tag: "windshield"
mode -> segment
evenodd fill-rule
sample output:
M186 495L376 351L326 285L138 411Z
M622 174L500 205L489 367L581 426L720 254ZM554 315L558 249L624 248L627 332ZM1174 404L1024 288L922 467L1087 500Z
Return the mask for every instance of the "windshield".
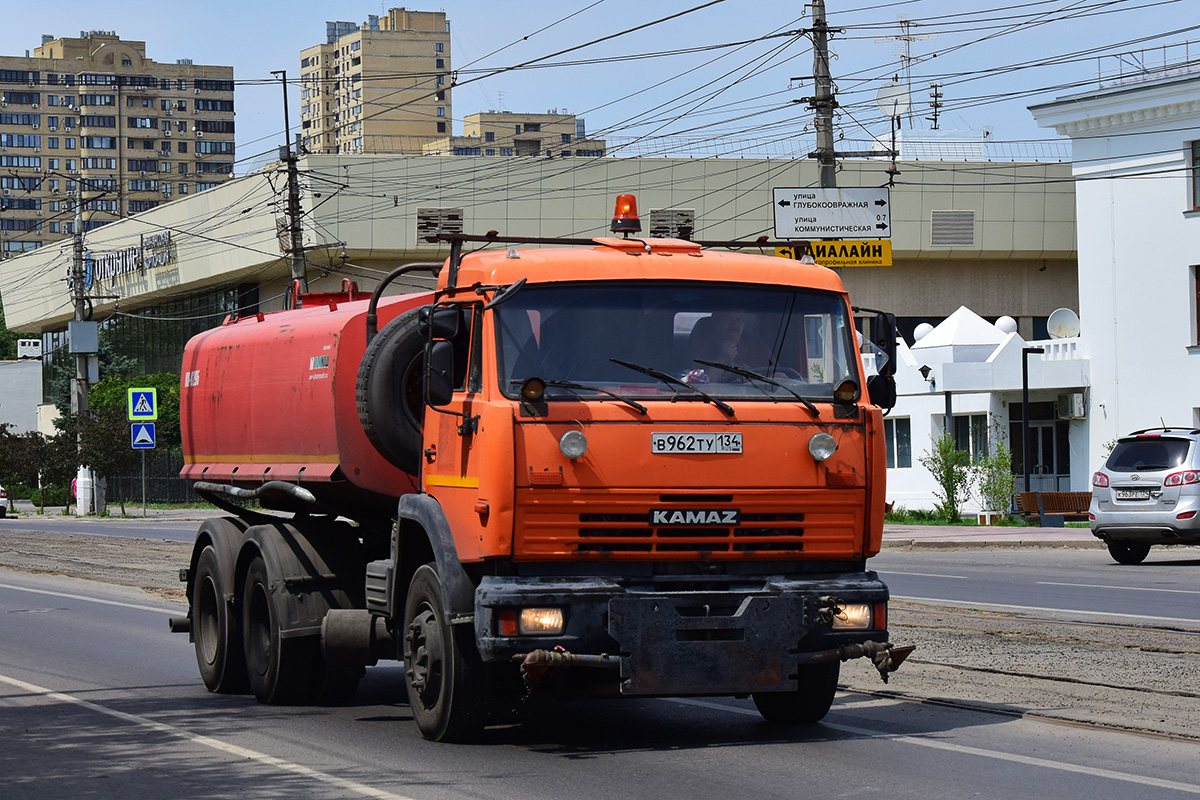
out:
M495 310L502 389L507 397L517 398L521 384L532 376L547 381L546 399L584 398L604 399L603 394L580 387L603 389L627 397L677 396L680 400L700 398L690 386L714 397L772 401L795 400L794 394L817 400L831 400L833 387L847 378L858 380L852 327L842 297L831 293L785 287L645 281L580 284L528 285ZM556 381L573 383L574 387L554 387ZM738 367L737 373L713 364Z

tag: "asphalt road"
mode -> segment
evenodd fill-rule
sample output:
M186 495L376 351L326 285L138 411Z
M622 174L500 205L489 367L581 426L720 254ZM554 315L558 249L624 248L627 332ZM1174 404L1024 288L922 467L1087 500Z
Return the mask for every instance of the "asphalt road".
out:
M150 517L142 519L100 518L83 518L50 514L42 515L26 513L17 516L10 516L0 519L0 535L6 529L29 531L57 532L158 539L173 541L189 542L194 541L200 522L188 519L166 519L159 517ZM221 514L214 511L213 516Z
M997 549L977 548L953 551L885 551L869 562L889 586L895 606L907 600L964 603L980 609L995 606L1031 614L1059 615L1064 612L1079 619L1111 619L1157 625L1193 627L1200 624L1200 587L1196 586L1200 568L1200 550L1193 548L1156 548L1142 565L1117 565L1103 549Z
M566 795L624 798L832 797L957 798L972 796L1049 798L1172 797L1200 794L1200 767L1196 745L842 693L826 722L801 730L766 725L747 701L712 699L550 704L523 724L491 729L479 745L437 745L421 740L400 697L400 669L394 666L371 669L354 705L337 708L262 707L249 698L209 695L200 684L187 637L166 633L166 617L183 609L131 590L54 577L0 571L0 766L6 800L72 797L107 798L430 798L504 797L560 799Z

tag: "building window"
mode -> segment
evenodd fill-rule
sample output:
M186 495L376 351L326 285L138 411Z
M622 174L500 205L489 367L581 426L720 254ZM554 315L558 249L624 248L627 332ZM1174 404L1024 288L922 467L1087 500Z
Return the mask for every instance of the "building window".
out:
M911 468L911 427L909 418L886 418L884 422L886 447L886 467L891 468Z
M446 122L437 122L437 133L446 133Z
M988 454L988 414L973 414L969 415L954 416L954 438L957 449L969 452L973 460L980 460Z
M484 151L485 156L495 156L497 151L493 148L489 148Z
M445 117L445 107L437 107L436 112L437 117Z
M1195 141L1191 143L1191 183L1192 205L1193 210L1200 210L1200 141Z
M513 156L513 147L500 147L500 156Z
M530 122L525 124L525 132L541 132L541 127L540 123L534 123Z
M1192 276L1193 312L1193 343L1200 346L1200 265L1191 267Z
M495 133L490 131L484 133L484 142L495 142Z
M571 134L567 133L563 133L561 136L561 143L567 144L571 142Z
M435 48L436 52L440 53L444 52L444 43L440 42L435 44Z

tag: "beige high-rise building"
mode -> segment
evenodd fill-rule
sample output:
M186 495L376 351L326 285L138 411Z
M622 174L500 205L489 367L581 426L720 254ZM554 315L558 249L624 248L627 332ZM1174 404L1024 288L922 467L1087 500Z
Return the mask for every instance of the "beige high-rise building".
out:
M75 39L43 35L41 46L23 56L0 56L0 253L6 255L30 250L73 233L76 182L82 182L86 229L95 228L122 217L152 208L175 197L213 187L231 178L235 159L233 67L196 65L186 58L169 65L147 58L145 42L120 39L114 31L84 31Z
M384 16L370 16L362 26L347 22L327 22L327 42L301 51L301 114L304 146L309 154L391 153L420 154L425 143L451 134L451 103L450 96L451 48L449 26L444 12L425 12L394 8Z
M423 146L422 152L427 155L488 156L599 157L605 156L606 144L604 140L590 139L586 136L584 121L564 110L552 109L544 114L517 113L505 111L490 111L468 115L464 118L463 135L441 138Z

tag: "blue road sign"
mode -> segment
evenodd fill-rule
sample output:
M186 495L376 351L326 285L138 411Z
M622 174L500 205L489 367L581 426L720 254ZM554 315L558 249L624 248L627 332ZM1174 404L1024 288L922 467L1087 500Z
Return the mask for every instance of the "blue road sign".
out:
M157 390L153 388L128 388L128 417L131 422L142 421L152 421L157 419Z
M133 449L153 449L156 445L156 440L155 423L151 422L136 422L131 425L131 443Z

